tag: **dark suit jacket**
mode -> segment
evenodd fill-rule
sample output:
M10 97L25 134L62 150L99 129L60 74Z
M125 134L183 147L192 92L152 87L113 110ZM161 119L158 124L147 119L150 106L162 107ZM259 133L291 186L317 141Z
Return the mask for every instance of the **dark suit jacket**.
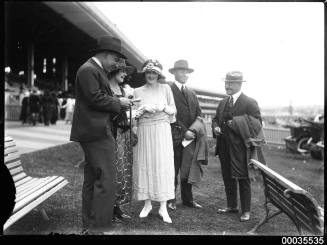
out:
M219 153L219 147L221 147L221 144L226 144L226 142L229 142L228 148L231 153L229 156L223 156L230 153L220 152L220 160L221 159L230 159L232 168L232 176L239 177L247 177L247 167L246 156L247 154L245 145L241 135L237 134L236 132L230 129L226 133L226 135L220 135L217 137L216 152L217 156ZM236 101L231 111L232 117L247 115L258 119L262 125L261 113L258 105L256 101L242 93ZM226 104L228 100L228 96L220 102L216 111L216 115L212 121L212 127L213 129L218 126L221 128L223 127L223 112ZM228 137L228 140L222 140L222 137Z
M77 72L75 84L76 98L75 106L72 125L70 139L71 141L84 142L99 140L112 136L111 128L112 126L111 117L115 114L119 113L121 109L119 98L113 97L109 86L109 82L105 71L91 58L81 66Z
M235 103L232 109L231 113L233 117L236 116L241 116L246 114L255 118L259 119L262 124L262 122L260 110L256 101L242 93L241 94ZM216 114L212 121L212 129L213 129L218 126L221 128L223 125L223 112L226 104L229 98L230 97L225 97L219 104L216 111ZM220 137L217 137L216 152L216 156L218 153L218 149L220 142ZM240 140L241 142L241 137Z
M198 116L201 116L201 110L199 104L198 99L194 91L186 87L185 88L185 92L187 95L187 100L184 96L180 90L176 85L175 83L169 83L170 86L174 97L175 105L177 110L175 126L176 124L180 126L181 125L183 136L190 126L191 126Z

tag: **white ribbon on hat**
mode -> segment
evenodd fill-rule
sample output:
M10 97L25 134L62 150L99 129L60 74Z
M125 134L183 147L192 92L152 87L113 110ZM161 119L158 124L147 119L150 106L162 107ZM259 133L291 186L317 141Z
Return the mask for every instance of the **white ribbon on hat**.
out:
M142 71L144 72L152 70L155 71L160 74L162 73L162 71L159 67L154 65L153 63L149 62L143 69Z

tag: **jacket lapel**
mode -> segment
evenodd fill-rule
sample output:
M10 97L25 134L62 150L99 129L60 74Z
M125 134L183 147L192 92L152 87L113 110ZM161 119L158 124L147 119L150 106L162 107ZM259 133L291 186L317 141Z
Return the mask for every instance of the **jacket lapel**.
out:
M227 97L220 102L221 104L221 106L217 108L219 108L218 114L219 112L218 116L219 114L219 120L218 125L222 125L223 113L225 107L228 100L228 97Z

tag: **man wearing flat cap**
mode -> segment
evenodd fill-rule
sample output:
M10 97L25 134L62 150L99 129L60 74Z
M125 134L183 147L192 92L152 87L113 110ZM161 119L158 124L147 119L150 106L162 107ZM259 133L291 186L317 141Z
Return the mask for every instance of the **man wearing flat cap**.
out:
M238 71L233 71L226 74L225 83L225 89L228 96L219 103L215 116L212 121L212 128L217 137L216 152L220 159L222 175L225 187L225 191L227 199L227 208L218 209L218 213L238 213L237 202L237 182L239 187L241 211L240 221L248 221L250 218L251 188L247 165L248 161L248 154L247 147L243 140L245 132L240 131L248 128L248 125L257 125L258 131L262 128L261 113L256 101L242 93L241 88L244 81L242 73ZM251 137L257 137L255 135Z
M90 232L103 232L110 228L113 216L113 210L115 199L115 174L113 165L115 154L115 140L112 134L112 118L123 110L127 110L132 104L131 100L123 97L119 98L112 95L109 85L107 74L114 69L116 69L122 59L126 59L121 50L121 40L110 36L102 36L98 41L93 57L88 60L78 69L75 82L76 101L71 131L70 140L79 142L85 154L86 165L84 167L84 179L82 191L82 217L83 229L82 234L87 234Z
M182 169L184 169L182 165L184 146L183 148L182 142L184 139L189 140L194 140L197 133L190 129L190 127L196 120L198 116L201 116L201 111L198 100L194 91L187 87L185 85L188 79L188 74L193 72L194 70L188 66L188 62L185 60L177 60L172 68L168 71L175 76L175 81L170 84L172 90L177 111L176 122L171 124L174 147L175 184L175 193L178 183L178 175L180 171L181 198L183 205L194 208L202 208L202 206L193 200L192 189L192 184L188 183L188 178L183 178ZM168 208L175 210L176 208L176 198L168 201Z

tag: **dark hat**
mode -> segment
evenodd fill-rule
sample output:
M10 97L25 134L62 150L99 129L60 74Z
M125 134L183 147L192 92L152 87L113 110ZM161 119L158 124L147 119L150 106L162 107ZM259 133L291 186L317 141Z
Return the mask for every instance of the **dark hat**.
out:
M237 71L232 71L227 73L225 78L223 80L226 82L245 82L247 81L243 80L243 74L241 72Z
M127 66L125 62L125 61L126 60L121 58L118 63L114 64L110 67L110 73L117 72L120 70L125 70L127 74L128 75L132 73L136 70L133 66Z
M110 36L103 36L98 39L96 48L92 50L92 51L96 53L100 52L105 51L113 52L117 54L122 58L126 59L126 56L121 53L122 48L120 39Z
M188 62L185 60L179 60L175 62L174 67L169 69L169 72L173 74L174 71L180 69L186 70L190 73L191 73L195 70L193 69L188 67Z

